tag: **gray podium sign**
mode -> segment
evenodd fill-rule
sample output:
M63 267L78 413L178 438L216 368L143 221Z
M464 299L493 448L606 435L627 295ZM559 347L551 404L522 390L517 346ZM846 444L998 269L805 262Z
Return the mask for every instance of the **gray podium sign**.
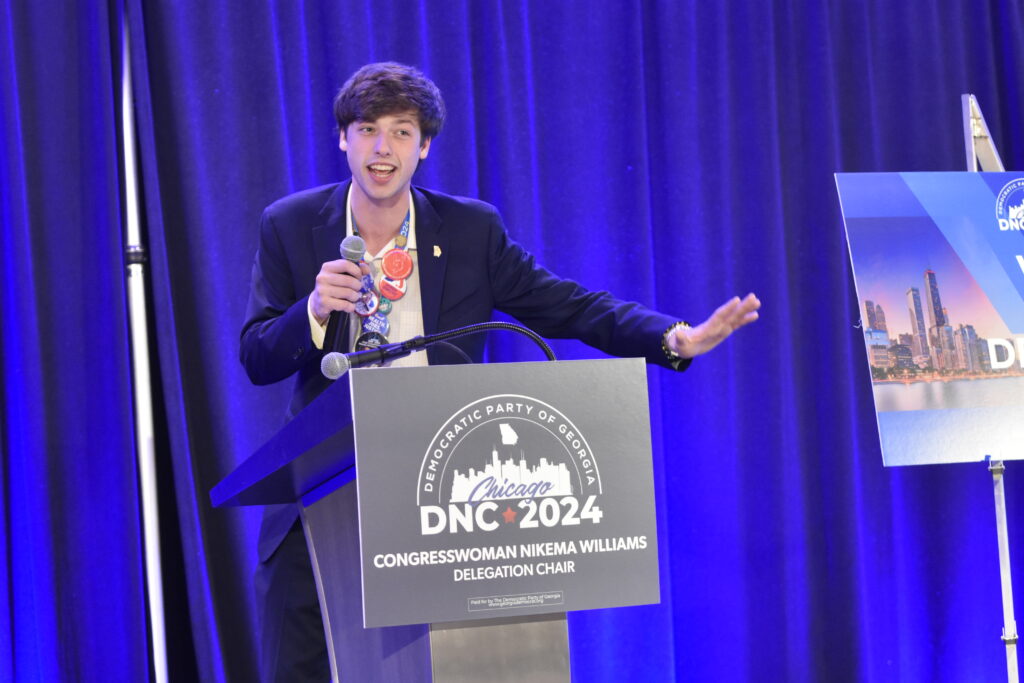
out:
M659 602L657 544L645 366L641 359L611 360L355 370L352 376L364 615L365 627L510 617Z

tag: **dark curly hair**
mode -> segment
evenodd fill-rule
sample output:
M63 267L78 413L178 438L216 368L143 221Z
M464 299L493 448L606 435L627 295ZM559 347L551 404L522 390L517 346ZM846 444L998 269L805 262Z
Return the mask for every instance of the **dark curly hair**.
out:
M342 87L335 98L333 108L339 131L344 132L352 121L374 121L383 116L409 111L415 111L424 141L436 137L442 128L446 113L445 106L440 92L436 85L420 71L414 67L393 62L367 64L354 73Z

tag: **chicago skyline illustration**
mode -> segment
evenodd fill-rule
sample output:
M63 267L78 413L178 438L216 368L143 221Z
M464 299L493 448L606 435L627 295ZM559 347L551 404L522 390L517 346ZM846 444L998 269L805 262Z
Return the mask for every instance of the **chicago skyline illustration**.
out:
M923 270L923 290L909 285L905 291L905 303L910 323L910 330L895 332L886 318L885 309L873 299L864 300L864 334L868 349L869 365L874 369L893 373L929 367L935 370L970 375L987 375L993 372L985 336L981 335L972 322L962 322L955 326L940 293L937 273L930 267ZM874 377L874 382L885 382L888 376L883 375Z
M543 457L539 457L536 465L528 466L526 452L522 447L518 448L518 463L512 454L519 442L519 435L508 422L498 423L500 444L509 455L502 461L497 442L492 448L489 461L482 455L479 460L485 464L480 471L471 466L466 474L458 469L453 470L450 502L468 502L489 499L513 499L535 497L530 491L535 491L544 484L551 484L544 487L544 496L568 496L573 494L570 472L564 462L556 464ZM474 492L482 483L490 489L505 491L517 490L525 493L518 495L503 495L495 497L473 497Z

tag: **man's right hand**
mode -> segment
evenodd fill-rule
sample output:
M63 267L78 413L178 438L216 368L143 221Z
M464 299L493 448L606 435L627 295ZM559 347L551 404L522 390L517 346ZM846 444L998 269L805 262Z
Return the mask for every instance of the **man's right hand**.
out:
M309 298L311 312L321 325L325 324L332 310L350 313L354 310L355 302L359 300L362 284L361 279L363 275L370 273L370 267L364 262L357 263L344 259L337 259L323 264L316 278L316 285Z

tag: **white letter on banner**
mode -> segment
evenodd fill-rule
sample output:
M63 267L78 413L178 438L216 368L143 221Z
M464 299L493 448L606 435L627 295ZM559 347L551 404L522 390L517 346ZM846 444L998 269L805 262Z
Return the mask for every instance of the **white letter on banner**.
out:
M441 533L446 525L446 517L443 508L436 506L428 506L420 507L421 517L421 535L428 535ZM431 517L436 521L431 524Z
M1015 340L1017 356L1018 359L1022 368L1024 368L1024 337L1017 337Z
M491 531L499 527L499 523L492 518L489 522L484 514L496 511L498 506L492 502L486 502L478 505L475 511L475 518L477 526L484 531Z
M1019 265L1023 273L1024 271L1024 255L1016 255L1016 258Z
M1006 369L1012 366L1015 360L1015 353L1014 348L1009 341L1001 339L987 339L991 368L994 370ZM997 351L998 347L1004 349L1006 356L1006 361L999 361Z

